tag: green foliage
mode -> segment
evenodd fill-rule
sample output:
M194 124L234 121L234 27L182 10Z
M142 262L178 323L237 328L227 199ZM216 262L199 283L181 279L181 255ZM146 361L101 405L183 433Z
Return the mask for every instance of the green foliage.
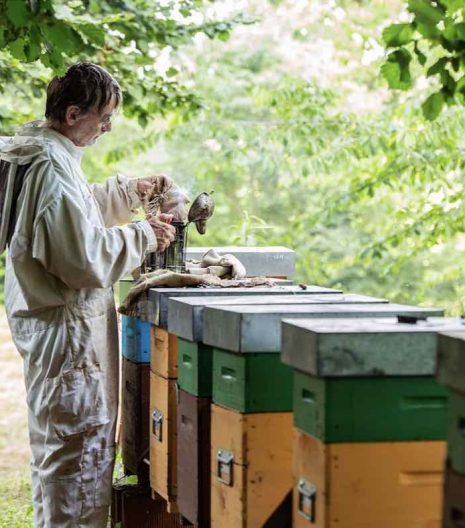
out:
M124 92L126 115L137 118L143 126L157 114L165 115L172 111L190 113L198 109L201 103L197 96L183 85L183 73L173 66L165 74L158 71L154 63L159 50L169 47L174 50L189 43L196 34L202 33L213 39L226 40L235 25L253 23L255 19L240 14L228 20L214 21L203 17L201 23L192 23L192 14L199 13L203 0L184 0L174 3L153 2L149 0L74 0L65 3L58 0L0 0L0 77L3 81L0 85L0 92L11 94L18 85L22 85L22 106L28 109L24 114L29 114L29 100L33 97L41 96L52 74L61 75L71 63L81 60L93 61L102 65L120 81ZM12 116L0 106L0 125L7 129Z
M465 103L465 64L463 60L465 49L465 3L460 0L408 0L408 9L411 14L410 22L393 24L384 29L382 36L385 46L390 51L380 70L391 89L407 90L412 87L411 75L412 57L416 58L418 74L422 73L434 78L439 90L428 97L422 106L424 116L430 121L437 118L445 104Z

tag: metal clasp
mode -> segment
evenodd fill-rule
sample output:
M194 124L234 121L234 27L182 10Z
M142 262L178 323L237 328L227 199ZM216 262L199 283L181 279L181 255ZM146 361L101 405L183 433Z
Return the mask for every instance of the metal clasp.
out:
M153 434L158 441L162 442L163 420L163 414L160 410L156 409L155 409L152 414L152 430Z
M303 479L300 479L297 486L298 494L298 510L299 514L303 516L307 520L311 522L315 522L316 496L317 490L316 486L308 482Z
M233 466L234 456L231 452L224 450L219 449L217 453L217 477L220 481L229 486L233 486Z

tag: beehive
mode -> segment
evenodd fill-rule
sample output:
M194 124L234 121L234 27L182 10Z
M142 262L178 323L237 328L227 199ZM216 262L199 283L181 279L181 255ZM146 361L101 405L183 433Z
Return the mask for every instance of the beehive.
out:
M295 369L294 401L295 413L293 522L295 527L314 526L318 528L354 527L381 528L440 527L442 503L443 461L445 453L447 390L435 383L437 331L465 328L459 319L433 317L426 320L400 319L284 320L283 325L283 344L282 359Z

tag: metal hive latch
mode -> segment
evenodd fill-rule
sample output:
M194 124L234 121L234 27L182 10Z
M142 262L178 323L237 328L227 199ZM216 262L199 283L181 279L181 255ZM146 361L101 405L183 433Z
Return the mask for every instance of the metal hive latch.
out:
M310 483L303 479L300 479L297 487L298 495L298 510L299 514L312 523L315 522L316 496L317 490L316 486Z
M217 477L220 481L229 486L233 486L233 466L234 456L231 452L224 450L220 449L217 453Z
M153 434L158 441L162 443L163 423L163 414L160 410L156 409L155 409L152 414L152 430Z

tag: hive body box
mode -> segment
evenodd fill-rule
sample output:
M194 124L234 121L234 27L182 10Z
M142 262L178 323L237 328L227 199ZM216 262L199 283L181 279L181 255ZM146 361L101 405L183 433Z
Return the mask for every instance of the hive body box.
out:
M326 443L341 442L361 442L431 440L444 440L446 429L446 413L449 390L437 384L432 376L391 377L375 378L318 378L296 371L294 375L293 398L294 424L302 431L313 436Z
M169 380L157 375L151 371L150 378L150 487L170 503L176 502L177 493L176 470L176 460L177 452L176 448L177 436L176 428L177 398L176 380Z
M121 318L122 322L122 337L121 348L123 357L137 363L150 363L150 349L151 345L150 340L150 323L137 318L123 315Z
M442 462L445 453L445 441L423 442L406 442L346 443L325 444L311 436L295 430L293 453L294 493L293 528L395 528L440 528L441 510Z
M180 515L176 514L171 514L166 511L166 502L160 497L151 498L148 488L141 487L136 485L131 486L127 485L121 489L119 500L120 504L121 515L118 521L123 528L178 528L192 526L184 522Z
M212 471L212 527L233 528L250 528L266 526L273 528L290 528L289 518L278 519L280 507L286 498L292 485L291 473L292 445L291 413L272 413L244 414L212 404L212 430L211 449Z
M463 528L465 525L465 475L462 474L455 471L446 465L445 478L444 495L443 524L442 523L443 528Z
M210 527L210 435L211 421L210 417L211 409L209 398L199 398L180 389L178 395L178 463L177 470L178 492L178 507L183 516L197 526L205 528Z
M147 453L149 446L149 426L147 417L149 412L149 393L150 373L149 364L135 363L123 357L122 366L122 426L121 443L122 461L127 471L134 474L138 474L140 464Z
M444 494L443 528L465 528L465 397L465 332L448 332L439 335L437 374L437 380L451 391L447 423L447 455Z
M336 326L334 320L283 321L283 345L282 356L287 364L302 371L295 374L296 425L294 445L294 526L338 527L344 519L344 527L387 528L393 526L401 528L440 526L442 475L445 441L432 439L445 437L445 401L448 393L434 383L438 331L464 328L461 319L433 318L414 324L400 323L394 319L340 320Z

